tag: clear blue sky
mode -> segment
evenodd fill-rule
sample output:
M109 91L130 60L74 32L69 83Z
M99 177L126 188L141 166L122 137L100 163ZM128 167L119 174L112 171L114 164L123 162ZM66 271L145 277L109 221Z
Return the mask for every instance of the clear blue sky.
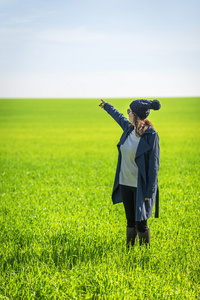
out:
M136 0L100 0L56 0L0 0L0 97L103 97L134 97L200 96L200 2L195 0Z

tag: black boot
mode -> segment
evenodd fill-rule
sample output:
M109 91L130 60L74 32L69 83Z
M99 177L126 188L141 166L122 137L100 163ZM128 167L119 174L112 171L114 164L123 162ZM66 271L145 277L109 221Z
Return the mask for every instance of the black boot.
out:
M138 232L139 240L140 245L145 244L145 245L149 244L150 247L150 232L149 228L147 232L146 230L143 234L143 232Z
M134 246L136 237L137 237L137 231L136 227L127 227L127 248L129 248L131 244L131 246Z

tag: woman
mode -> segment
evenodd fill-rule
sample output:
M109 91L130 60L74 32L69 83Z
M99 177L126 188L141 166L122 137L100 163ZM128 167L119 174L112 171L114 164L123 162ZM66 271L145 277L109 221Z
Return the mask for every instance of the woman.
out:
M159 198L157 177L159 168L159 139L158 135L150 121L146 119L150 113L150 109L159 110L161 106L158 100L151 101L140 99L131 102L129 109L127 111L129 117L129 121L111 105L103 100L101 100L100 107L107 111L122 128L123 129L123 133L117 146L119 151L118 162L112 196L113 204L123 202L127 221L127 248L131 243L132 247L138 234L140 245L145 244L150 244L150 231L147 225L147 219L151 217L154 203L156 201L155 217L158 217Z

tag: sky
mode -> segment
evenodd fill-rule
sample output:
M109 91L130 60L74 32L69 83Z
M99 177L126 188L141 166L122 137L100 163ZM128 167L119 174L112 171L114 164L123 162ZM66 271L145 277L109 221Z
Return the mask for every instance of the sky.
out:
M0 0L0 98L122 98L131 97L129 98L182 97L200 96L200 0L100 0Z

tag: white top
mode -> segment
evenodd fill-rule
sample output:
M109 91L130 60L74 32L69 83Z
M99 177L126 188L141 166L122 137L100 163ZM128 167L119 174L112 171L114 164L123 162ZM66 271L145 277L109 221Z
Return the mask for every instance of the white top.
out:
M135 134L135 128L128 136L123 145L120 146L121 156L121 167L119 177L119 184L128 186L137 187L138 168L135 162L135 158L137 149L140 139Z

